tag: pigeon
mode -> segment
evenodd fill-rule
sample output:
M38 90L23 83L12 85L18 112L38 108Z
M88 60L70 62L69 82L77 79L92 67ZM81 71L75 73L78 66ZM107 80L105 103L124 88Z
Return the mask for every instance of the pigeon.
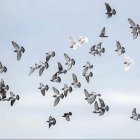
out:
M37 89L41 89L40 90L43 96L45 96L45 91L48 91L49 90L49 86L48 85L44 85L41 83L40 82L40 87Z
M100 111L99 116L101 116L106 112L104 111L109 111L109 108L107 104L106 106L103 100L99 98L100 106Z
M103 48L101 47L102 43L101 41L99 44L95 45L90 48L90 52L89 53L95 56L97 53L100 57L102 55L100 54L105 52L105 48Z
M67 72L67 70L63 70L62 64L59 62L58 63L58 69L57 73L58 75L63 73L66 74Z
M68 121L70 121L70 116L72 116L72 113L70 112L66 113L63 113L65 114L61 117L63 117Z
M83 66L86 70L86 68L91 69L94 67L92 66L94 65L90 64L91 63L87 61L85 65Z
M84 43L88 43L88 38L86 37L80 36L80 37L79 41L82 46Z
M140 114L137 114L136 112L136 108L134 108L132 112L132 116L130 118L138 121L140 118Z
M39 76L41 76L45 69L46 67L46 70L49 66L47 62L45 62L45 63L40 61L39 70Z
M12 94L14 93L10 91L10 96L12 97L9 97L9 100L11 100L11 106L13 106L15 102L15 101L20 99L19 95Z
M79 48L83 46L78 42L76 42L76 40L72 37L70 36L69 40L71 45L70 48L73 48L75 51L78 47Z
M65 52L64 55L66 62L65 64L68 65L67 70L70 70L71 69L74 64L75 66L75 60L70 58Z
M49 120L45 122L48 122L49 126L49 128L53 125L57 124L56 123L56 119L51 116L49 116Z
M133 39L135 39L139 36L137 35L140 34L140 27L137 23L136 25L133 20L129 18L128 17L128 21L131 26L130 27L132 30L131 34L132 32L133 35Z
M33 72L41 67L42 66L35 63L35 66L30 67L30 71L28 75L31 75Z
M72 87L67 85L68 84L64 84L64 88L61 89L64 91L64 96L67 97L69 91L71 94L72 90Z
M2 72L6 73L7 71L7 69L5 65L4 67L0 61L0 73L4 73Z
M116 43L117 49L114 51L118 52L118 55L121 55L125 53L125 48L121 46L120 42L118 41L116 41Z
M54 106L58 105L58 104L61 98L62 100L64 97L64 95L59 93L59 91L54 87L52 87L53 91L53 92L56 94L52 96L55 98L54 105Z
M104 27L101 32L99 37L109 37L105 35L105 27Z
M134 60L129 57L128 55L124 55L123 57L125 66L125 69L123 70L128 71L131 67L133 63L134 65Z
M16 42L12 41L12 44L15 49L14 53L15 51L17 54L17 60L19 61L21 59L22 53L26 52L25 51L25 49L21 46L20 48L19 46Z
M86 99L88 103L91 104L96 100L97 96L102 96L100 94L96 94L96 92L91 92L91 94L89 94L89 92L85 89L84 88L85 97L86 95L85 101Z
M61 78L59 77L57 71L52 77L52 79L50 81L54 82L59 83L61 82Z
M83 75L88 83L89 83L89 78L92 77L93 77L93 73L92 72L88 72L88 68L86 68L88 67L84 68L83 73Z
M111 15L116 15L116 10L111 8L109 4L105 3L106 8L107 12L106 15L107 13L107 18L109 18L113 16Z
M46 59L47 64L48 62L50 59L50 58L55 56L55 52L53 51L52 52L48 52L47 51L46 56L47 54Z
M73 83L70 84L74 86L74 88L78 88L76 87L80 88L81 87L81 83L78 81L77 77L73 72L72 76L73 80Z

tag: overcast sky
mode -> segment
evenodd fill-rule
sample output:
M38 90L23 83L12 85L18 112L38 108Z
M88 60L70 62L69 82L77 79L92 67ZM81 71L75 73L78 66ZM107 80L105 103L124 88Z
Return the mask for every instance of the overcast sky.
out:
M130 119L131 113L135 106L140 114L140 54L140 37L134 40L133 39L128 21L128 17L140 25L140 7L139 9L140 1L138 0L124 0L120 1L114 0L56 0L26 0L22 1L16 0L0 0L0 60L8 69L7 73L0 74L0 78L4 79L6 84L10 85L10 91L20 95L21 99L15 103L13 107L10 107L10 103L6 102L0 102L0 138L37 138L48 139L55 138L60 139L65 138L89 138L87 139L102 138L140 138L139 129L140 131L140 122ZM85 96L83 92L85 88L89 91L94 91L100 93L105 102L109 105L110 109L107 113L100 117L96 114L91 113L94 109L93 105L91 106L84 100ZM55 86L59 90L63 87L64 83L70 85L72 81L72 73L75 73L82 84L81 89L76 89L63 100L55 107L53 107L54 98L53 97L52 86ZM70 57L75 59L76 63L74 67L65 75L61 75L63 81L59 84L50 82L51 77L57 70L57 62L65 63L64 57L63 53L67 53ZM49 69L47 69L40 78L37 71L30 76L28 76L30 67L42 60L43 62L45 59L45 53L51 51L56 51L56 56L49 61ZM116 47L116 40L120 41L122 45L126 48L126 52L130 57L134 59L134 64L130 70L126 72L124 70L125 66L124 66L122 57L118 56L115 51ZM77 39L81 36L85 36L89 38L89 42L82 48L75 50L69 49L69 36L73 36ZM93 77L88 85L87 83L82 75L82 66L88 61L94 65L93 72ZM94 57L88 53L91 47L99 42L103 42L103 47L105 47L106 51L101 57L98 56ZM16 59L16 55L12 46L11 41L14 41L23 46L26 50L19 62ZM107 19L105 6L105 2L109 3L112 7L116 9L117 14L111 18ZM48 84L50 87L44 98L38 89L40 82L44 84ZM56 118L57 123L49 129L47 121L50 115ZM60 116L64 113L71 111L73 114L70 123ZM104 39L98 37L103 27L106 27L106 33L109 37Z

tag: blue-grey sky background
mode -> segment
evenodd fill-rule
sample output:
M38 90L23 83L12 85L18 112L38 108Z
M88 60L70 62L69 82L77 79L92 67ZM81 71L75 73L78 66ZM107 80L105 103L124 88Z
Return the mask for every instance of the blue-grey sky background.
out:
M128 17L140 25L140 7L139 9L140 1L138 0L124 0L120 1L114 0L44 0L25 0L21 1L17 0L0 0L0 60L8 69L7 73L0 74L0 78L4 79L6 84L10 85L10 91L20 95L21 99L15 103L15 104L12 108L8 102L0 102L0 138L40 138L45 139L58 138L87 138L91 139L98 138L140 138L139 130L140 128L140 123L130 119L131 113L135 106L140 114L140 54L140 37L134 40L133 39L128 21ZM110 107L110 111L101 117L91 112L95 109L84 100L85 96L83 92L85 87L88 91L95 91L100 93L105 101ZM54 107L53 106L54 97L53 99L52 85L60 90L66 82L69 86L72 81L72 73L75 73L82 84L81 89L75 89L66 99L62 100L58 106ZM60 61L63 65L65 62L63 53L67 53L70 57L75 59L76 64L66 75L62 75L62 82L58 84L50 82L51 76L57 71L57 62ZM38 76L38 72L34 72L31 76L28 76L30 66L32 66L41 60L45 60L45 53L51 51L56 51L56 57L52 58L49 63L50 67L45 71L41 77ZM124 66L122 57L118 56L114 50L116 49L116 40L120 41L121 43L126 49L127 54L134 59L134 64L131 69L127 72L124 71ZM69 48L69 36L73 36L77 39L81 36L85 36L89 38L89 42L82 48L75 50ZM87 83L82 75L82 66L88 61L94 65L93 72L94 74L92 79L88 85ZM100 42L102 41L106 51L101 57L98 56L94 57L88 53L91 46ZM26 50L19 62L16 59L16 55L13 51L14 49L11 43L12 40L23 46ZM112 7L116 9L117 14L111 18L107 19L105 6L105 2L109 3ZM44 98L38 89L40 81L44 84L48 84L50 89ZM56 118L57 124L50 129L49 130L46 121L50 115ZM69 112L70 110L73 114L69 123L61 117L64 112ZM109 37L104 39L98 37L103 27L106 27L106 33Z

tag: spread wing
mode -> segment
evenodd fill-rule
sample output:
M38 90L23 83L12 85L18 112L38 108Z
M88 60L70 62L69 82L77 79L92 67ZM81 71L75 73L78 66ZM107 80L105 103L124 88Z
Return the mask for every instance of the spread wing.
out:
M20 49L19 45L17 43L13 41L12 42L13 47L17 50Z
M100 42L96 47L97 49L101 49L102 42Z
M105 27L104 27L101 32L101 35L105 35Z
M58 97L56 97L54 102L54 106L58 105L58 104L60 100L60 98Z
M45 68L44 66L41 66L39 70L39 76L41 76Z
M69 41L70 39L70 43L73 45L76 44L76 40L70 36Z
M17 50L17 60L19 61L21 59L22 53L20 49L18 52Z
M135 25L136 24L132 21L134 20L131 20L129 17L128 19L129 23L133 28Z
M85 76L86 81L89 83L89 76Z
M47 63L50 59L51 55L49 54L48 53L46 57L46 61Z
M83 75L84 77L87 71L88 71L88 67L85 67L83 71Z
M90 98L90 96L87 90L85 88L84 90L85 95L88 99L89 96Z
M65 119L68 121L70 121L70 117L69 116L65 116Z
M116 41L116 45L118 50L122 49L121 48L121 45L119 41Z
M96 100L94 105L95 111L99 111L99 107L97 102Z
M105 104L103 100L99 98L99 100L101 107L105 107Z
M52 87L54 93L57 95L59 94L59 91L54 87Z
M64 54L65 60L68 62L71 60L67 54L65 52Z
M13 97L16 95L12 93L14 92L10 92L10 96Z
M95 45L91 47L90 50L91 51L95 51L96 45Z
M137 116L136 109L135 107L132 112L132 116Z
M45 96L45 89L44 87L41 91L42 95Z
M59 62L58 63L58 70L61 71L63 70L62 64Z
M73 80L76 84L78 81L77 77L74 73L72 74Z
M0 69L4 68L3 67L1 61L0 64Z
M35 68L34 67L30 67L30 71L28 75L31 75L35 70Z
M105 3L106 8L107 12L111 12L112 9L111 8L109 4Z

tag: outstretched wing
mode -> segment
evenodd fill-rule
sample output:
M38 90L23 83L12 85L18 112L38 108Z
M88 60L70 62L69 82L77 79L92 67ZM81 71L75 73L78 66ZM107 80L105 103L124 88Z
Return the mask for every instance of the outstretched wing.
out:
M58 104L60 100L60 98L58 97L56 97L54 102L54 106L58 105Z
M135 24L132 19L128 18L129 23L133 28L135 25Z
M100 42L96 47L97 49L101 49L102 42Z
M135 107L132 112L132 116L135 117L133 116L137 116L136 109Z
M21 50L18 50L17 53L17 60L19 61L21 58L22 54Z
M59 91L54 87L52 87L54 93L57 95L59 94Z
M15 42L13 40L12 43L13 47L17 50L18 49L20 49L19 45Z
M99 100L101 107L105 107L105 104L103 100L99 98Z
M112 9L111 8L109 4L105 3L106 8L107 12L111 12Z
M100 35L105 35L105 26L102 30Z
M97 101L95 101L94 107L96 112L99 111L99 107Z
M90 96L87 90L85 88L84 90L85 95L88 99L89 96L90 98Z
M65 53L64 54L65 59L68 63L70 60L69 56Z
M39 70L39 76L41 76L45 68L44 66L41 66Z
M34 67L30 67L30 71L28 75L30 75L34 72L35 68Z
M69 40L70 40L71 45L77 44L76 43L75 39L70 36Z
M121 49L121 45L119 41L116 41L117 50L120 50Z
M74 73L72 74L73 80L76 84L78 81L77 77Z
M58 70L61 71L63 70L62 64L59 62L58 63Z

